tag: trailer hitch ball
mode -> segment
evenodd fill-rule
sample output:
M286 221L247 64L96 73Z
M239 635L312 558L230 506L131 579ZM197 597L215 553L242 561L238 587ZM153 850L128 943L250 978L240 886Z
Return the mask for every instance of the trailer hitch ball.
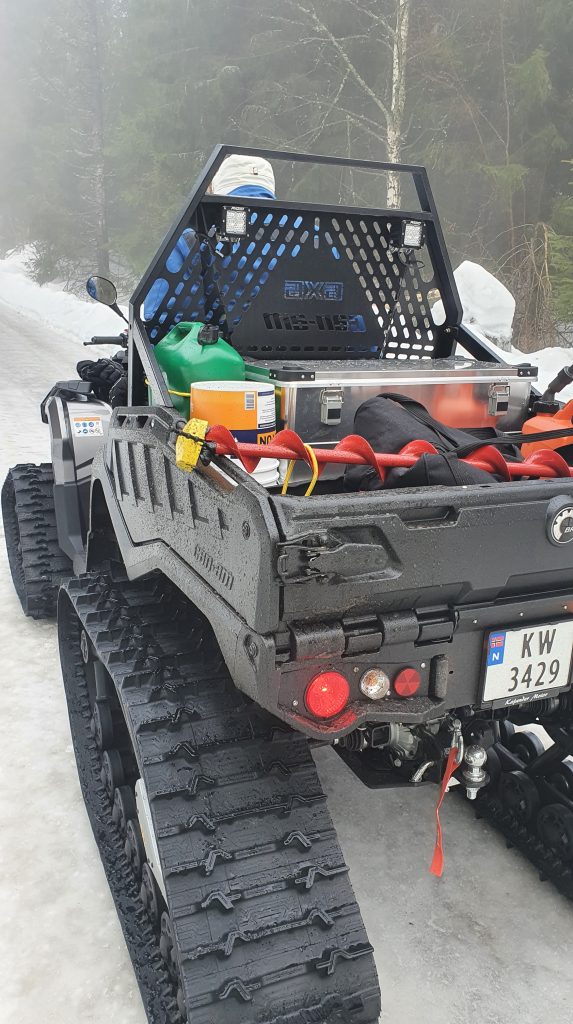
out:
M464 755L462 775L462 779L466 789L466 793L469 800L475 800L480 789L484 787L489 781L489 776L483 767L486 762L487 756L486 750L481 746L477 745L470 745L466 750Z

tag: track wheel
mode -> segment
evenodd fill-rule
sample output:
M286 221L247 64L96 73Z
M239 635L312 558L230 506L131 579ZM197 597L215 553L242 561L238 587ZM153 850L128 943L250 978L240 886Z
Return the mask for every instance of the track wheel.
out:
M539 808L540 800L539 793L535 784L523 771L517 771L503 773L500 784L500 793L504 808L510 812L522 825L530 822L535 816Z
M487 762L485 768L489 777L489 782L485 788L491 792L496 790L500 779L502 775L502 767L500 758L493 746L487 749Z
M544 746L540 738L533 732L527 730L522 732L516 732L508 738L506 744L507 748L519 758L525 766L529 765L538 757L544 753Z
M112 748L103 752L101 763L101 770L100 777L108 796L112 802L115 789L124 785L125 780L125 776L123 764L120 752L116 749Z
M515 733L515 727L511 721L506 719L500 721L499 725L500 735L500 741L504 746L509 747L509 742Z
M137 811L135 799L133 792L129 786L120 786L115 790L113 801L112 817L114 825L123 836L127 836L127 827L130 819L137 819Z
M113 744L114 736L113 718L110 706L107 700L96 700L93 707L91 725L91 731L97 746L100 751L104 750Z
M573 799L573 763L569 761L564 761L553 771L548 780L551 785L563 796Z
M136 820L130 819L127 824L126 831L125 848L124 846L126 856L133 871L138 880L141 878L142 868L145 861L145 849L139 825Z
M171 921L168 913L164 911L161 917L160 951L169 973L175 985L178 985L179 979L179 971L176 952L174 944Z
M543 807L538 816L537 823L539 835L543 843L556 853L563 861L573 861L573 811L561 804L551 804Z
M149 864L145 862L142 868L142 878L140 890L140 897L145 908L154 926L158 927L160 923L162 898L154 876Z

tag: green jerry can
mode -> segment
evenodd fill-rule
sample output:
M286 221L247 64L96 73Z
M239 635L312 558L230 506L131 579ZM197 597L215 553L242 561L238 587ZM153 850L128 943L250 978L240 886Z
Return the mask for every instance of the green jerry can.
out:
M184 416L189 419L191 385L196 382L224 380L235 381L245 381L245 365L242 356L221 337L218 327L197 322L180 322L154 347L155 354L170 392L174 407ZM153 405L153 395L149 400Z

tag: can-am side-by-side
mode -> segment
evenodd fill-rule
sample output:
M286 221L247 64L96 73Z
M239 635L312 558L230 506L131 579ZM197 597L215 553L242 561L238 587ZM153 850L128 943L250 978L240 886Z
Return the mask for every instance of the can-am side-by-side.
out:
M571 375L540 397L532 365L510 366L462 322L461 307L426 173L422 168L217 148L131 299L129 322L117 339L118 356L83 364L79 379L55 383L40 410L52 436L52 465L17 465L1 492L9 561L23 610L37 618L57 615L62 668L81 787L150 1020L202 1024L364 1024L378 1020L381 1002L374 959L311 753L313 744L329 744L367 787L427 788L435 801L452 778L567 895L573 895L573 695L573 489L570 424L555 395ZM349 167L364 176L401 176L416 199L408 210L282 200L280 169L285 163L320 183ZM230 154L274 164L280 198L257 194L217 195L210 183ZM115 287L101 278L89 279L91 296L115 306ZM441 872L441 844L437 845L432 870ZM527 727L543 725L546 745Z

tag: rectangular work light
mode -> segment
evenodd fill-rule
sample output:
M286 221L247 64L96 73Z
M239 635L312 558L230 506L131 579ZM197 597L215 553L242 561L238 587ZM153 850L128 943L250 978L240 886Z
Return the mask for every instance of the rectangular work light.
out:
M247 235L248 218L249 212L246 208L240 207L223 207L223 233L228 237L240 238Z
M402 226L402 248L415 249L421 248L424 243L424 226L422 221L403 221Z

